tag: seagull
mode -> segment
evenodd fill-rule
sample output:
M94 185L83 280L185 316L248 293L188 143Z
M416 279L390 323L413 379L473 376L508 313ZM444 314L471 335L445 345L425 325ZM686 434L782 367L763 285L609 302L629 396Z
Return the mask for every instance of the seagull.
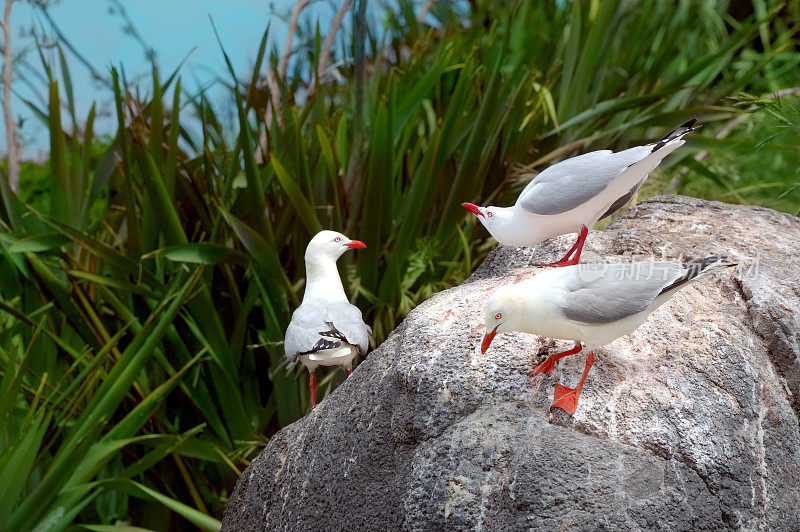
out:
M531 376L543 373L551 373L561 358L580 353L584 345L590 352L581 378L575 389L555 384L554 402L551 407L559 407L573 415L587 375L594 362L593 350L632 332L640 326L650 314L679 290L715 268L733 266L737 264L724 256L712 256L685 263L647 261L617 264L599 263L587 263L546 271L517 284L503 286L494 291L488 299L485 318L486 332L480 349L484 355L498 332L518 331L577 342L572 349L551 355L530 373Z
M596 222L609 216L624 206L640 188L652 170L669 154L685 142L682 137L696 128L694 118L672 131L657 142L632 148L615 153L609 150L594 151L565 160L549 167L537 175L524 189L513 207L482 207L469 203L462 203L463 207L472 212L496 240L505 245L521 247L534 246L551 237L575 232L579 233L577 241L562 259L552 263L533 265L560 267L578 264L587 235Z
M315 235L309 243L305 252L306 286L301 304L294 312L286 332L284 346L286 356L291 363L298 359L308 368L312 403L312 407L316 405L316 381L314 371L317 366L343 366L348 377L352 370L352 360L358 354L365 353L368 349L371 328L363 322L361 311L347 300L335 262L346 250L367 248L363 242L351 239L340 233L324 229Z

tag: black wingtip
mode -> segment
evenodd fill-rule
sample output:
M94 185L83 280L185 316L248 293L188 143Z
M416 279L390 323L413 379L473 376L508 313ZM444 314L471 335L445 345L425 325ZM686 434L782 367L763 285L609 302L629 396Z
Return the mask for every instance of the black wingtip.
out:
M712 268L723 267L732 267L738 265L737 261L726 255L715 255L683 263L685 274L661 290L660 295L673 289L681 286L693 280L703 273Z
M671 141L684 135L700 127L700 125L695 126L697 119L691 119L668 133L657 142L655 144L652 150L654 152L659 150Z
M684 263L684 267L695 268L699 268L700 272L712 266L729 267L738 265L737 261L731 257L726 255L714 255L703 258L694 260Z

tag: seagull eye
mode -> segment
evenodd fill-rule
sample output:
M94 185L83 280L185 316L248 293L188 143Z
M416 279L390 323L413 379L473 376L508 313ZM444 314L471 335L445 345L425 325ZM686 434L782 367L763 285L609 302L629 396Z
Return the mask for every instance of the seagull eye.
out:
M340 243L341 239L340 237L336 237L334 240L334 242L338 243L339 241Z
M489 218L493 217L493 215L491 211L487 211L487 215Z
M496 313L494 317L495 317L496 320L500 320L502 318L502 314L498 312L499 313Z

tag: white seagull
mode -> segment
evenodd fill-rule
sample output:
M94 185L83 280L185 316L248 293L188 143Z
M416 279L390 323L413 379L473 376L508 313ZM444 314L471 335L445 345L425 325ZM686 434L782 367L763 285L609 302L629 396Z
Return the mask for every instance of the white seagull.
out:
M579 262L582 249L588 233L595 223L622 208L633 196L647 178L649 173L669 154L684 143L682 137L693 129L696 120L690 120L655 143L635 147L616 153L609 150L594 151L562 161L542 171L526 186L513 207L480 207L471 203L462 203L463 207L472 212L498 242L511 246L524 247L536 245L551 237L575 232L579 233L578 240L563 258L553 263L534 266L569 266Z
M593 350L636 330L655 309L668 300L674 293L714 268L732 266L736 264L725 257L713 256L682 264L650 261L617 264L587 263L544 272L518 284L502 286L492 293L488 300L486 311L486 332L480 349L485 353L498 332L518 331L577 342L573 349L551 355L529 374L551 373L560 358L579 353L583 343L590 351L582 377L574 389L556 383L552 407L560 407L573 415L587 375L594 361Z
M298 359L308 368L312 402L312 406L316 404L315 388L316 382L314 371L317 366L343 366L348 377L352 369L352 361L355 356L368 350L371 328L363 322L361 311L349 302L345 294L336 265L338 258L349 249L366 249L365 244L334 231L325 230L318 233L308 244L305 255L306 275L306 287L301 305L295 310L285 335L285 353L290 362Z

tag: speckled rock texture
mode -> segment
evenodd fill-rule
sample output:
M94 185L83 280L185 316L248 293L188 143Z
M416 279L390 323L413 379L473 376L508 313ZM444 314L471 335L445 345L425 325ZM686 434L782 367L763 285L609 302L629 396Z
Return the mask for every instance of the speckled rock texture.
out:
M575 416L550 407L555 381L573 387L581 375L586 354L565 358L551 375L530 378L527 373L549 353L571 344L519 333L499 334L484 358L479 352L485 301L494 287L537 273L526 265L557 258L572 244L573 235L560 237L532 250L499 247L467 282L433 297L413 311L391 336L359 365L351 377L307 416L277 434L241 477L225 514L223 530L720 530L800 530L800 243L800 219L770 210L671 196L649 200L628 211L605 231L590 233L584 255L616 262L650 258L687 259L726 253L753 267L717 271L678 293L633 334L598 350Z

